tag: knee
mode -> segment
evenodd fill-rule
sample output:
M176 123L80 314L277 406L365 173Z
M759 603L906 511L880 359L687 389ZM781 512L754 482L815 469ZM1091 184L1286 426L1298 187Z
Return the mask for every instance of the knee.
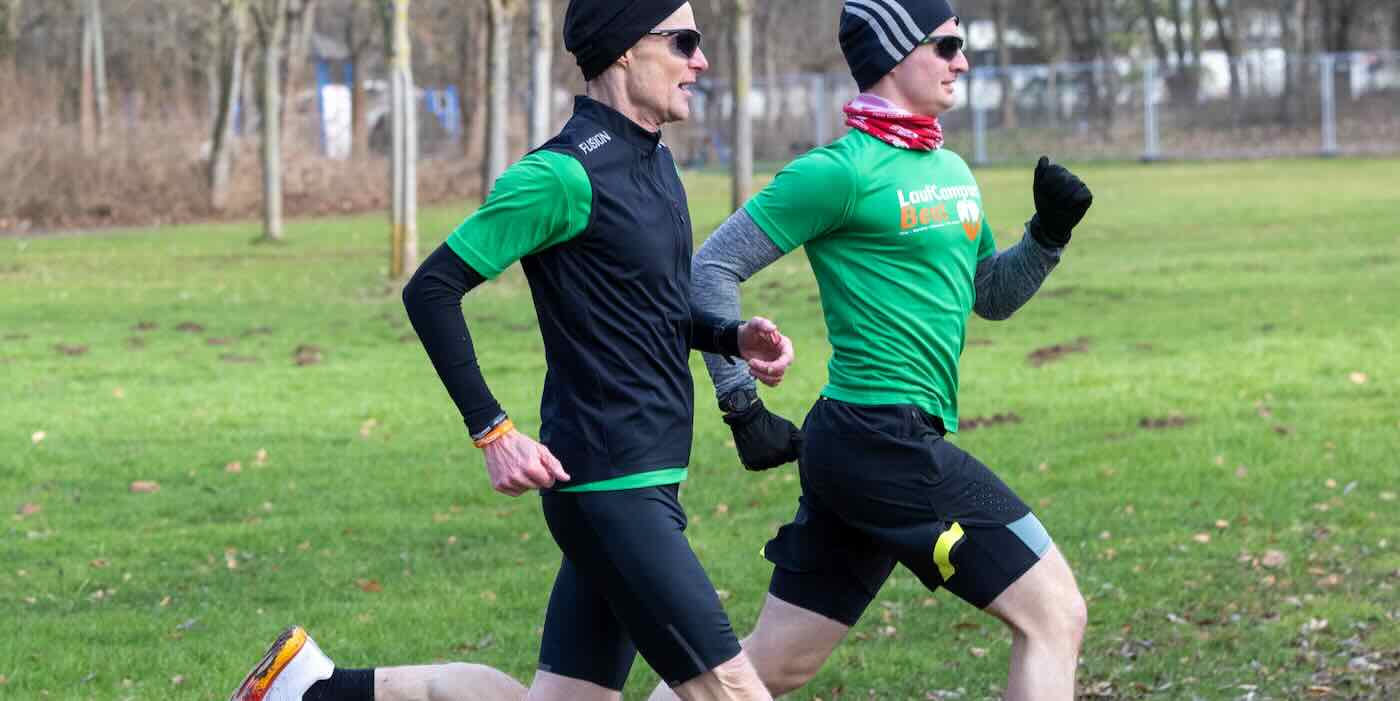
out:
M435 666L427 683L426 696L428 701L454 701L484 699L520 700L526 696L526 688L511 677L489 666L462 662L453 662Z
M776 697L799 690L814 678L819 668L818 664L804 664L799 660L783 663L771 680L765 676L764 682L772 695Z
M1068 642L1077 650L1082 641L1088 620L1087 605L1082 595L1077 588L1072 588L1048 600L1023 632L1031 637L1035 637L1054 642Z
M772 656L754 655L750 653L754 664L764 685L774 697L790 693L802 688L815 677L821 666L823 660L812 655L794 654L789 649L788 654L781 654Z

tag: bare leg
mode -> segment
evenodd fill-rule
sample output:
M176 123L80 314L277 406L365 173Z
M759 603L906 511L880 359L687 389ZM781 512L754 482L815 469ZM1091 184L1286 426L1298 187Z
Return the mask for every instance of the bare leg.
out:
M1055 546L1051 546L1043 558L987 607L987 612L1003 620L1012 629L1013 639L1006 697L1007 701L1021 701L1033 699L1053 699L1069 701L1074 698L1077 661L1087 619L1087 609L1068 564Z
M375 701L520 701L526 697L526 688L519 682L505 673L485 665L462 663L381 668L375 670Z
M590 682L541 671L537 671L527 696L528 701L621 701L621 693ZM513 699L520 697L507 697Z
M767 597L754 632L742 641L743 648L762 682L774 697L789 693L801 687L814 676L849 630L844 624L785 602L771 595ZM677 698L676 693L663 683L657 686L649 701L670 701Z
M745 653L741 651L738 655L707 672L676 687L674 691L683 701L771 701L771 697Z

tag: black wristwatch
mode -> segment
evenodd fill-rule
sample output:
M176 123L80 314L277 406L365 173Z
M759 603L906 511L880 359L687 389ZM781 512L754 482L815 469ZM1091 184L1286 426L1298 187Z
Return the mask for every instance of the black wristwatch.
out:
M758 400L758 395L756 389L749 387L734 390L720 398L718 404L720 409L727 414L741 413L752 407Z

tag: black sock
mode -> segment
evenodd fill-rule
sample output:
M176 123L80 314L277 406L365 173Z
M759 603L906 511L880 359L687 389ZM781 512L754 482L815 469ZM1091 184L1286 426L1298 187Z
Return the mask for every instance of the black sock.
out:
M312 685L303 696L303 701L374 701L374 669L349 669L335 668L330 678L319 681Z

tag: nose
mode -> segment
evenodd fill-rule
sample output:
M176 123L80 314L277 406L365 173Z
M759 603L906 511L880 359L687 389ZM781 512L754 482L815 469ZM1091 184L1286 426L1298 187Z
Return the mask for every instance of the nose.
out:
M960 49L955 57L950 63L950 69L955 75L970 72L970 64L964 52Z
M707 71L710 65L702 49L697 48L696 52L689 60L688 67L698 74L702 72Z

